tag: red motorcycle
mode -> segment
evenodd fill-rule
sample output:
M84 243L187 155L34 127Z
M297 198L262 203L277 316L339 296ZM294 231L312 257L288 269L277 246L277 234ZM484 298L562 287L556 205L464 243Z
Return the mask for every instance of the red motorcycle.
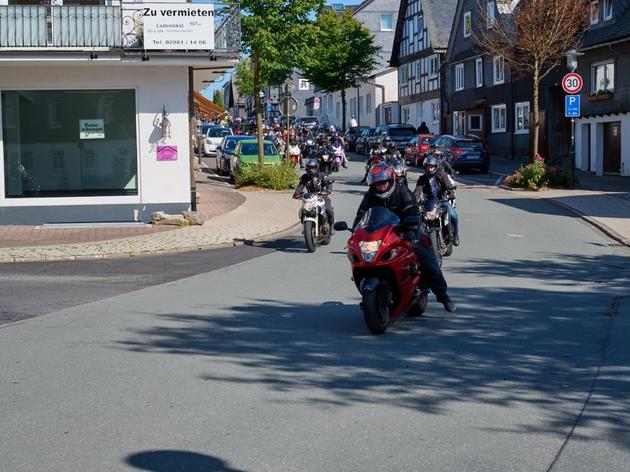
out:
M412 250L411 242L401 238L398 233L405 230L405 226L393 212L383 207L372 207L365 215L355 229L347 244L348 254L352 267L353 280L362 296L361 306L365 321L371 333L377 335L385 332L390 323L401 320L405 314L409 316L419 316L427 309L427 291L420 288L421 275L416 257ZM334 224L335 230L350 230L345 222L341 221Z

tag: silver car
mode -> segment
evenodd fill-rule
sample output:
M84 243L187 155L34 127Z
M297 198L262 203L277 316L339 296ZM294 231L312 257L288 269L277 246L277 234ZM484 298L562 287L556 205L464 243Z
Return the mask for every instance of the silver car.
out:
M233 134L232 130L229 128L217 125L218 126L210 126L206 131L203 143L203 147L204 155L208 156L212 155L216 155L216 150L219 145L224 137Z

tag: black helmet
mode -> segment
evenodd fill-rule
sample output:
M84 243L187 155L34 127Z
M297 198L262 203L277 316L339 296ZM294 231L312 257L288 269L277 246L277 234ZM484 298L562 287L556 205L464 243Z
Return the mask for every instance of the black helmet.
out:
M432 156L429 156L424 159L423 163L423 167L427 175L434 175L437 171L439 166L439 162L436 158Z
M373 194L377 197L383 199L389 198L394 191L395 187L395 174L393 168L385 164L380 163L371 167L368 172L367 181ZM382 182L387 182L388 184L385 190L377 189L375 185Z
M315 159L310 158L307 162L305 167L306 171L306 173L312 176L316 174L319 170L319 162Z
M385 146L390 145L388 144L392 143L392 139L388 136L387 136L383 138L382 143Z

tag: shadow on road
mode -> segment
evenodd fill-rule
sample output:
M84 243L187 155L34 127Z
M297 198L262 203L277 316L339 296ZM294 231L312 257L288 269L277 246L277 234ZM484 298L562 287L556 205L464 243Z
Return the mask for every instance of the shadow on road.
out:
M415 410L430 414L447 414L457 403L470 401L509 409L526 403L544 411L532 427L532 420L525 417L515 430L521 434L548 433L564 437L570 431L584 402L589 403L579 421L583 425L598 425L604 433L599 437L572 434L572 440L613 440L620 447L630 450L630 413L624 395L628 362L605 366L606 380L595 384L594 394L586 399L597 373L605 363L609 325L615 321L608 314L611 290L630 285L626 258L618 257L587 257L576 255L563 261L534 266L528 261L477 260L462 271L480 275L500 275L505 281L502 287L480 286L473 289L452 289L452 295L458 304L458 313L448 315L437 302L431 301L426 317L405 320L379 338L367 334L358 305L335 302L293 304L270 299L251 299L239 306L208 307L205 314L181 312L156 315L155 327L137 331L118 346L135 352L206 356L210 362L204 380L241 385L262 385L278 393L277 401L296 402L288 393L299 392L300 402L340 407L387 402L391 406ZM522 277L533 277L550 281L543 289L522 287ZM605 273L616 271L612 278ZM581 282L575 290L571 284Z
M231 467L223 461L215 457L186 451L170 450L158 450L135 453L130 455L125 459L126 463L136 468L147 471L158 472L189 472L193 471L214 472L245 472Z

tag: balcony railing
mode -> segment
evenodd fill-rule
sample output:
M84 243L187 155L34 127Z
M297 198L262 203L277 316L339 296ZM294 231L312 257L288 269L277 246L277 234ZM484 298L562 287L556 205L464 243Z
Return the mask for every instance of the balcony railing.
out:
M134 4L134 9L117 6L93 6L83 5L61 6L37 5L0 5L0 48L37 49L41 48L90 49L94 48L127 49L142 49L142 33L143 29L141 11L142 3ZM224 12L218 17L220 24L215 33L215 51L235 53L240 52L240 12L236 10Z

